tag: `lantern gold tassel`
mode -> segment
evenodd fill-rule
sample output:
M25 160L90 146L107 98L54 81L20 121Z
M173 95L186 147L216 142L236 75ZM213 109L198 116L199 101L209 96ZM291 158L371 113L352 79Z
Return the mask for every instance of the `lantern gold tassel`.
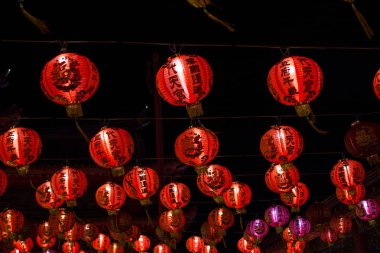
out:
M328 132L329 131L322 130L316 127L315 124L316 119L314 114L311 109L310 105L307 103L305 104L299 104L295 106L295 108L296 112L299 117L305 117L314 130L321 134L327 134Z
M372 39L374 35L374 33L370 26L369 25L365 18L360 11L356 8L355 3L354 5L355 0L342 0L345 2L351 5L352 8L355 14L364 30L368 38L368 39Z
M40 32L44 34L49 33L49 30L47 24L43 21L35 17L25 10L24 5L24 0L19 0L19 6L22 13L25 17L37 27L40 31Z
M205 113L203 111L202 104L199 102L195 102L197 103L190 104L186 106L186 109L190 118L193 118L201 116Z

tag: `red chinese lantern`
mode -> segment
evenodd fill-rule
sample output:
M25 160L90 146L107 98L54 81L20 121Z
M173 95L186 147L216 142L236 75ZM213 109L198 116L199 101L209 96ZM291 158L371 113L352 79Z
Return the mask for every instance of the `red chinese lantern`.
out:
M0 159L5 165L15 167L19 175L24 175L28 174L29 170L29 165L37 160L42 150L42 143L39 134L34 130L30 128L21 127L17 127L13 126L7 131L0 135Z
M260 150L265 159L273 163L280 164L285 167L294 160L302 153L304 144L302 135L298 130L291 126L285 125L275 125L262 136L260 142Z
M341 159L335 164L330 173L330 177L332 182L335 186L343 189L347 189L358 184L364 183L365 175L365 171L363 165L358 161L351 159L345 158Z
M99 84L99 75L97 67L91 60L84 56L76 53L63 52L46 63L42 71L40 79L40 86L46 97L55 103L65 106L68 117L72 117L75 118L83 116L82 107L81 103L87 100L93 96L97 89Z
M303 253L306 246L306 240L301 239L299 240L298 240L293 243L287 243L287 253Z
M355 158L364 158L373 166L380 163L380 159L378 155L380 151L380 124L373 122L365 121L361 122L359 121L355 121L347 131L344 138L344 142L346 150Z
M99 252L104 251L108 248L111 242L109 237L106 235L102 233L99 233L97 238L96 239L92 241L92 247Z
M154 253L170 253L172 252L170 247L168 245L161 243L162 244L158 244L154 247L153 252Z
M216 253L218 252L216 248L213 246L209 245L205 245L201 248L200 253Z
M67 241L76 241L80 239L82 235L83 231L82 224L78 223L80 222L75 222L75 223L71 229L65 232L64 233L64 237L63 239Z
M357 185L349 187L348 189L344 189L336 187L336 196L338 200L342 203L346 205L351 209L353 209L357 203L365 197L365 191L366 193L365 186L362 184L357 184Z
M232 211L228 208L224 207L217 207L210 212L208 216L208 223L212 226L225 230L229 229L234 223L234 215Z
M24 216L22 212L18 210L14 209L7 209L0 213L0 230L7 233L7 234L11 234L11 237L13 237L12 235L17 232L21 230L24 223Z
M213 73L211 67L205 59L198 55L188 54L183 54L181 55L177 54L168 58L167 62L161 66L156 75L156 86L158 93L165 101L174 106L186 106L186 109L190 118L197 117L203 115L202 107L200 101L206 97L209 93L213 84Z
M324 242L328 244L328 246L332 246L332 244L338 240L338 236L337 231L329 226L329 224L325 224L322 228L321 232L320 233L320 239Z
M46 249L53 247L56 242L56 237L52 237L48 239L44 239L37 235L36 238L36 243L37 243L39 247L41 247L44 251L44 253Z
M375 96L379 99L380 99L380 68L376 73L373 80L373 87Z
M63 199L59 198L57 194L52 190L51 183L50 181L46 181L39 186L37 187L35 195L36 201L40 206L44 208L49 210L50 214L56 212L58 207L59 207L66 201Z
M34 244L33 240L29 237L25 239L19 239L13 242L14 247L19 250L20 253L30 253L33 248Z
M124 210L119 210L121 211L116 212L116 214L107 216L106 220L106 224L108 229L113 231L119 233L123 231L127 231L132 226L133 218L129 213Z
M370 225L375 225L376 221L376 219L380 214L380 205L377 199L372 199L368 198L370 199L364 199L360 201L356 204L355 213L358 218L362 220L368 221Z
M312 59L302 56L289 56L284 58L271 67L267 79L267 85L270 92L274 99L284 105L294 107L298 116L301 117L305 117L314 129L323 134L323 132L318 129L314 126L315 120L315 116L312 111L309 103L315 99L320 93L323 86L323 74L318 64Z
M272 205L272 206L266 209L264 215L264 219L268 225L275 228L277 233L281 233L283 229L283 226L287 224L289 221L290 217L290 213L288 209L285 206L281 205Z
M237 245L237 247L239 251L243 253L247 253L251 252L255 244L254 245L254 241L248 240L246 238L242 237L238 240Z
M190 166L194 166L195 170L198 174L203 173L207 168L206 164L212 161L216 156L219 150L219 141L215 133L208 129L202 126L192 126L187 129L177 136L175 143L175 153L177 158L183 163Z
M70 166L64 166L63 168L53 174L51 178L51 186L54 193L58 195L58 197L65 200L68 207L75 207L77 204L76 199L81 198L86 191L88 183L85 173L81 170L69 167Z
M137 251L141 253L146 252L150 247L150 240L148 236L144 235L140 235L140 237L136 240L133 242L132 247L135 251Z
M8 185L8 177L6 173L2 170L0 168L0 196L4 195L5 191L6 192Z
M301 216L297 216L291 220L290 219L289 226L289 227L292 233L298 237L302 238L303 237L310 232L311 228L311 224L309 220Z
M100 186L97 190L95 194L95 198L98 205L103 208L107 210L109 215L114 215L125 202L126 200L126 194L122 186L112 182L106 182L106 183Z
M217 203L223 203L223 198L222 194L229 189L232 183L232 175L228 168L217 164L213 164L208 166L205 172L198 174L197 179L197 185L200 191L207 196L212 196Z
M297 242L298 238L295 234L294 235L291 231L289 227L286 227L282 232L282 237L287 243L291 243L293 244L296 240Z
M241 214L246 213L245 207L251 202L252 197L252 193L251 189L248 184L241 182L237 181L233 181L229 189L223 193L223 197L225 205L230 208L234 208L238 214Z
M339 215L332 217L329 224L330 224L331 228L332 228L337 231L338 235L338 238L344 238L346 234L347 234L351 231L352 225L352 218L347 215L342 214L340 215Z
M50 214L48 220L49 223L52 227L54 231L58 233L58 236L60 240L63 236L64 232L68 231L74 226L75 222L75 216L73 212L64 208L59 208L57 213L54 214Z
M86 242L89 243L90 243L97 238L100 232L100 231L97 225L93 223L87 223L82 226L82 230L81 239Z
M167 208L173 210L181 209L182 208L186 206L190 201L191 195L190 190L186 184L179 182L171 182L163 187L160 192L160 196L159 196L161 204Z
M43 240L47 240L52 238L56 236L57 233L56 232L53 228L51 224L47 221L45 221L41 223L38 225L37 233L37 236L41 238Z
M244 237L249 241L253 241L255 244L259 244L262 240L268 233L269 231L269 227L265 220L259 219L253 219L255 220L251 220L247 223L246 228L244 233Z
M65 241L62 245L62 252L65 253L79 253L80 251L80 244L76 241Z
M307 186L303 183L299 181L296 186L294 186L290 192L280 193L280 198L283 203L289 206L291 206L291 212L299 212L299 208L306 203L309 197L309 190Z
M205 244L209 245L214 246L218 243L221 242L226 233L226 231L218 227L211 226L206 220L201 226L201 227L200 231Z
M111 169L112 175L116 177L117 176L123 176L125 172L124 166L131 158L133 154L134 150L134 142L131 134L127 131L121 128L114 128L104 127L90 140L89 148L90 154L95 163L102 167Z
M317 201L308 206L308 207L305 214L306 217L317 230L320 230L324 224L328 223L331 218L331 211L329 207L325 204Z
M130 198L134 199L138 199L143 206L149 205L151 204L150 197L154 195L157 191L159 187L159 178L157 172L151 168L147 167L134 166L129 172L125 174L123 181L123 187L126 193Z
M117 242L112 242L108 248L107 249L107 253L124 253L124 247L121 243Z
M161 213L159 219L159 225L163 230L167 232L172 233L172 237L173 236L183 228L185 224L186 220L185 216L183 212L176 212L173 210L169 210Z
M278 164L272 164L268 170L266 172L265 177L265 181L266 185L271 191L276 193L285 192L289 192L298 183L300 176L299 172L297 168L293 163L290 163L285 167Z
M204 245L204 242L202 238L198 236L190 236L186 241L186 248L189 252L194 253L199 253Z

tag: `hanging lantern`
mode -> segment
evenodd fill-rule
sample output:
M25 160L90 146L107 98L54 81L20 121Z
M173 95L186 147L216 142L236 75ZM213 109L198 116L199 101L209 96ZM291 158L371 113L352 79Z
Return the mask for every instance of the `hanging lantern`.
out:
M90 155L95 163L102 167L111 169L112 175L116 177L117 176L123 176L125 172L124 166L131 158L133 154L134 150L134 142L131 134L127 131L121 128L115 128L103 127L91 140L89 146Z
M159 196L161 204L167 208L173 210L179 210L187 205L190 201L191 195L190 190L186 184L179 182L171 182L163 187L160 192L160 196Z
M373 122L365 122L355 121L347 131L344 138L344 144L346 149L353 157L358 158L365 158L372 167L380 163L380 159L378 155L380 151L380 124Z
M230 208L234 208L238 214L242 214L246 213L245 207L251 202L252 197L252 193L251 189L248 184L242 182L234 181L231 185L229 189L223 193L223 197L225 205Z
M54 231L58 233L58 237L59 239L63 238L63 234L68 231L74 226L75 222L75 216L73 212L64 208L59 208L57 213L55 214L50 214L48 220L49 223L52 227Z
M317 201L308 206L308 207L306 211L305 217L309 220L316 230L320 230L324 224L328 223L331 218L331 211L329 207L325 204Z
M75 118L83 116L82 107L81 103L93 96L97 89L99 84L99 74L96 65L88 58L82 55L75 53L64 52L58 55L46 63L42 71L40 79L40 86L46 97L55 103L65 106L67 115L68 117Z
M278 164L271 164L270 168L266 171L265 177L265 181L266 185L272 192L277 193L283 192L288 192L292 190L294 186L298 183L300 176L299 172L297 168L293 163L289 163L285 168L282 166Z
M214 247L210 245L205 245L201 248L200 253L218 253L217 249Z
M39 247L41 247L44 251L44 253L46 249L53 247L56 242L56 237L53 237L48 239L44 239L40 237L37 234L36 239L36 243L37 243Z
M259 244L262 240L268 233L269 231L269 227L265 220L259 219L255 219L250 221L249 221L246 226L246 228L244 233L246 236L247 234L246 239L248 238L248 240L253 240L255 244Z
M111 242L109 237L106 235L102 233L99 233L97 238L96 239L92 241L92 247L99 252L105 251L109 246Z
M173 236L173 234L165 231L159 226L156 226L156 231L155 229L156 234L160 241L170 246L170 248L175 249L176 249L176 244L182 240L183 234L181 230L179 231Z
M173 210L169 210L161 213L159 219L159 226L165 231L171 233L171 237L175 237L178 232L184 227L186 220L185 216L183 212L176 212Z
M68 166L64 166L63 168L53 174L51 178L51 186L54 193L58 195L58 197L65 200L67 207L73 207L77 206L76 199L81 198L86 191L88 183L87 178L85 174L82 170L72 168Z
M30 128L12 126L9 130L0 135L0 158L3 163L8 166L15 167L18 174L23 176L28 174L29 170L29 165L37 160L42 150L42 143L39 134L34 130Z
M322 229L320 233L320 238L323 242L327 243L329 247L333 245L333 243L337 241L338 240L338 236L337 231L329 226L329 224L327 224L323 226Z
M268 74L267 81L267 85L270 92L274 99L284 105L294 107L298 116L306 118L312 127L320 133L326 133L320 130L315 127L315 116L312 111L309 102L313 101L320 93L323 86L323 74L318 64L312 59L302 56L288 56L272 66Z
M75 222L72 228L64 233L64 235L63 239L67 241L76 241L80 239L82 235L83 231L82 224L78 223L80 222Z
M159 179L158 175L155 170L147 167L134 166L124 177L123 182L123 187L126 193L129 197L133 199L137 199L140 201L141 205L146 206L151 204L150 197L154 195L157 191L159 187Z
M300 238L302 238L307 234L309 233L311 229L311 225L309 221L305 218L301 216L296 216L295 218L291 219L289 223L289 227L292 233L293 234Z
M114 215L108 215L106 219L106 224L108 229L117 233L122 233L120 232L127 231L132 226L133 218L128 212L124 210L120 210Z
M136 240L133 242L132 247L135 251L137 251L141 253L146 252L150 247L150 240L148 236L144 235L140 235L140 237Z
M207 196L210 196L214 198L215 202L219 203L219 204L223 203L223 198L222 194L229 189L232 183L232 175L228 168L217 164L213 164L208 166L205 172L197 175L197 185L200 191Z
M378 200L376 199L363 199L356 204L355 213L358 218L362 220L368 221L370 225L375 225L376 221L376 219L380 214L380 205Z
M338 235L338 238L344 238L346 234L347 234L351 231L352 225L352 218L347 215L341 214L342 215L338 215L331 218L330 223L329 223L331 228L337 231Z
M30 253L33 248L34 244L33 240L29 237L25 239L19 239L13 242L14 247L19 250L20 253Z
M190 236L186 241L186 248L189 252L194 253L199 253L203 247L204 246L204 242L202 238L198 236Z
M362 184L358 184L345 189L341 189L343 188L336 187L336 196L338 200L342 203L346 205L351 209L354 209L356 204L361 200L364 198L366 190L365 191L365 186Z
M290 213L288 209L285 206L281 205L272 205L272 206L266 209L264 215L264 219L268 225L275 228L277 233L281 233L283 229L283 226L287 224L289 221L290 217Z
M351 159L343 158L345 159L341 159L335 164L330 173L330 177L332 182L335 186L343 189L347 189L352 186L363 183L365 176L365 171L363 165L359 162L355 160Z
M260 150L265 159L273 163L279 164L285 168L292 165L288 164L295 160L302 152L304 143L302 135L298 130L291 126L285 125L275 125L262 136L260 142Z
M209 93L213 84L213 73L211 68L207 61L200 56L191 54L181 54L183 55L176 54L175 56L169 57L167 62L161 66L156 75L156 86L158 93L165 101L174 106L186 106L186 109L190 118L202 116L203 112L202 106L200 101L206 97Z
M287 253L303 253L306 247L306 240L301 239L299 240L298 240L293 243L287 243Z
M52 190L51 183L50 181L46 181L39 186L37 187L35 195L36 201L40 206L44 208L49 210L50 213L54 213L57 212L57 208L61 206L65 201L64 199L59 198L57 194Z
M89 243L90 243L97 238L100 232L100 231L97 225L93 223L87 223L82 226L82 230L81 239L86 242Z
M80 244L76 241L65 241L62 245L62 252L65 253L79 253L80 251Z
M37 233L37 236L41 238L43 240L48 240L54 237L56 237L56 232L48 221L45 221L41 223L38 225Z
M162 244L158 244L154 247L153 252L154 253L170 253L172 252L170 247L168 245L161 243Z
M8 234L10 234L10 237L13 238L15 233L20 231L21 230L24 223L24 216L22 212L18 210L14 209L7 209L0 213L0 230L7 233Z
M286 227L282 232L282 237L287 243L291 243L292 244L298 240L298 238L295 234L294 235L291 231L289 227Z
M291 206L291 212L299 212L300 206L304 205L307 201L309 197L309 190L307 186L303 183L299 181L296 186L294 186L290 192L280 193L280 198L283 203L289 206Z
M108 248L107 249L107 253L124 253L124 246L118 242L112 242Z
M231 227L234 223L234 216L233 212L229 209L224 207L217 207L210 212L208 216L208 222L211 226L219 228L224 230L225 231Z
M205 244L209 245L214 246L222 240L226 233L225 230L221 229L222 228L211 226L207 221L202 223L200 231Z
M253 249L255 245L254 241L248 240L246 238L242 237L238 240L237 245L237 247L240 252L244 253L248 253L252 252Z
M4 195L5 191L6 192L8 185L8 178L7 173L5 173L1 168L0 170L0 196Z
M203 173L207 168L206 164L212 161L216 156L218 152L219 148L219 142L217 136L210 130L202 126L197 127L192 126L177 136L175 143L175 153L177 158L183 163L190 166L194 166L195 170L198 174Z
M106 182L106 183L99 187L96 192L95 194L95 198L98 205L103 208L106 209L109 215L114 215L125 202L126 200L126 194L122 186L112 182Z

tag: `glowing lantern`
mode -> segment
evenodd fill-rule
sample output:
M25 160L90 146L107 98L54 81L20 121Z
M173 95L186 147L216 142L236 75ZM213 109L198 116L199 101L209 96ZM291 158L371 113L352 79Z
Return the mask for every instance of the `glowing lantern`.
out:
M346 234L350 232L352 227L352 218L346 215L338 215L333 217L332 217L330 221L330 227L337 231L338 235L338 238L344 238Z
M97 190L95 194L95 198L98 205L103 208L107 210L109 215L114 215L125 202L126 200L126 194L122 186L112 182L106 182L106 183L100 186Z
M377 199L363 199L356 204L355 213L356 215L359 219L368 221L370 225L374 225L376 223L376 219L380 214L380 205Z
M158 244L154 247L153 252L154 253L170 253L172 252L170 247L168 245L164 244Z
M56 232L48 221L45 221L41 223L38 225L37 233L37 236L41 238L43 240L47 240L52 238L56 236L57 233Z
M85 173L81 170L69 167L70 166L64 166L63 168L53 174L51 178L51 186L54 193L58 195L58 197L65 200L68 207L75 207L77 204L76 199L81 198L86 191L88 183Z
M42 150L42 143L39 134L34 130L30 128L21 127L17 127L13 126L7 131L0 135L0 159L4 164L8 166L15 167L19 175L24 175L28 174L29 170L29 165L37 160Z
M257 244L261 242L263 238L267 235L269 231L269 227L265 220L260 219L256 219L248 222L246 226L245 233L248 237L253 239L255 244Z
M234 181L231 185L229 189L223 193L223 197L225 205L230 208L234 208L238 214L241 214L246 213L245 207L251 202L252 197L252 193L251 189L248 184L242 182Z
M65 253L79 253L80 251L80 244L76 241L65 241L62 245L62 252Z
M302 153L304 142L301 134L298 130L291 126L283 125L275 126L271 127L261 138L260 143L260 150L265 159L273 163L279 164L285 168Z
M99 233L97 238L96 239L92 241L92 247L99 252L100 251L105 251L109 246L111 242L109 237L106 235L102 233Z
M83 231L82 224L78 223L80 222L75 222L75 223L71 229L65 232L64 233L64 237L63 239L67 241L76 241L80 239L82 235Z
M86 242L89 243L90 243L97 238L100 232L100 231L97 225L93 223L87 223L82 226L82 230L81 239Z
M271 67L267 79L267 85L270 92L274 99L284 105L294 107L298 116L301 117L305 117L314 129L321 133L323 133L314 126L315 120L315 116L312 111L309 103L315 99L320 93L323 86L323 74L318 64L312 59L302 56L290 56L284 58Z
M44 250L49 249L47 248L53 247L56 242L56 237L52 237L48 239L44 239L37 235L36 238L36 242L40 248L41 247Z
M223 198L222 194L229 189L232 183L232 175L228 168L217 164L213 164L208 166L205 172L198 174L197 179L197 185L200 191L207 196L210 196L214 198L215 202L219 203L223 203Z
M171 233L172 236L176 236L174 235L181 230L184 226L186 221L185 215L181 212L176 212L173 210L169 210L161 213L159 219L159 226L165 231Z
M349 187L348 189L344 189L337 187L336 188L336 196L338 200L342 203L346 205L351 209L353 209L358 202L364 198L366 190L365 191L365 186L362 184L357 184L357 185Z
M246 238L242 237L238 240L237 245L237 247L240 252L244 253L248 253L252 251L255 245L254 241L248 240Z
M33 248L34 244L33 240L29 237L24 240L25 239L20 239L13 242L14 247L19 250L20 253L27 253L31 252L32 248Z
M308 206L305 216L317 230L321 230L320 229L324 223L325 225L331 218L331 211L329 207L325 204L321 202L315 202Z
M140 252L140 253L145 252L150 248L150 240L148 236L144 235L140 235L140 237L136 240L133 242L132 247L134 250Z
M52 190L51 183L50 181L46 181L39 186L37 187L35 195L36 201L40 206L44 208L49 210L50 213L54 213L58 210L56 209L61 206L65 201L64 199L59 198L57 194Z
M266 171L265 178L265 182L267 187L273 192L278 193L283 192L287 192L291 191L294 186L298 183L300 177L299 172L296 166L292 163L291 163L285 168L278 164L272 164L268 170Z
M111 169L113 176L121 176L125 174L124 166L131 158L134 151L134 142L131 134L127 131L121 128L115 128L103 127L91 140L89 146L90 154L95 163L102 167Z
M225 230L222 229L218 227L210 226L210 224L206 221L201 225L201 229L200 231L205 244L209 245L214 246L221 241L222 241L223 237L226 233Z
M4 195L5 191L6 192L8 185L8 177L6 173L2 170L0 168L0 196Z
M301 216L296 216L296 217L289 221L289 227L292 233L298 237L303 237L310 232L311 228L311 226L310 221L305 218Z
M204 242L202 238L198 236L190 236L186 241L186 248L189 252L194 253L199 253L203 247L204 246Z
M150 197L154 195L157 191L159 187L159 179L158 175L156 171L150 168L146 167L134 166L129 172L125 174L123 181L123 187L126 193L130 198L134 199L138 199L143 206L149 205L151 204Z
M22 212L18 210L14 209L8 209L0 213L0 230L7 233L12 235L17 232L21 230L24 223L24 216Z
M299 212L299 208L306 203L309 197L309 190L307 186L303 183L299 181L296 186L294 186L290 192L280 193L280 198L283 203L289 206L291 206L291 212Z
M292 244L299 239L298 238L298 237L292 233L289 227L286 227L282 232L282 238L288 243L292 243Z
M201 248L200 253L216 253L218 252L216 248L210 245L205 245Z
M327 224L323 226L322 229L320 233L320 239L324 242L328 244L328 246L332 246L332 244L338 240L338 235L337 231L329 226L329 224Z
M107 249L107 253L124 253L124 247L121 243L117 242L112 242L114 243L111 243L109 247Z
M303 253L306 246L306 240L301 239L299 240L298 240L293 243L287 243L287 253Z
M335 164L330 173L330 177L331 181L335 186L343 189L347 189L352 186L363 183L365 176L365 171L363 165L359 162L355 160L351 159L343 158L345 159L341 159Z
M234 216L233 212L229 209L224 207L217 207L210 212L208 216L208 223L212 226L225 230L229 229L234 223Z
M106 220L106 224L108 229L113 231L119 233L123 231L127 231L130 227L131 229L133 219L131 215L127 212L124 210L119 210L115 215L111 215L107 216Z
M167 208L173 210L177 210L182 208L186 206L190 201L191 195L190 190L186 184L179 182L171 182L163 187L160 192L160 196L159 196L161 204Z
M199 174L204 172L207 168L206 164L212 161L216 156L219 150L219 141L215 133L208 129L202 126L192 126L187 129L177 136L175 143L175 154L178 159L183 163L190 166L194 166L195 171Z
M191 118L203 115L202 107L200 101L208 95L213 84L213 73L211 67L205 59L200 56L191 54L184 54L180 55L178 54L168 58L168 60L165 64L161 66L156 75L156 86L158 93L165 101L174 106L185 106L189 116Z
M355 121L347 131L344 138L344 142L346 150L355 158L366 158L370 165L375 165L380 163L380 159L378 155L380 151L380 124L373 122L365 122Z
M285 206L281 205L272 205L272 206L266 209L264 214L264 218L267 224L270 226L275 228L277 233L281 233L283 229L282 227L286 224L287 224L290 218L290 213L288 209Z
M83 116L82 107L81 103L93 96L97 89L99 84L99 74L96 65L86 57L82 55L74 53L65 52L58 55L45 64L40 77L40 86L46 97L55 103L65 106L66 110L67 116L75 118Z
M373 80L373 87L375 96L379 99L380 99L380 68L376 73Z
M63 234L68 231L74 226L75 222L75 216L73 212L64 208L59 208L57 213L53 214L50 214L48 220L54 231L58 233L58 237L59 239L63 238Z

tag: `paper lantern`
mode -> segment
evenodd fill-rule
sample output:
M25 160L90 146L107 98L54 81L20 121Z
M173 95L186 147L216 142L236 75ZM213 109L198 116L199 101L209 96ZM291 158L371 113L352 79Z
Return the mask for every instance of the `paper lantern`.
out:
M203 115L203 109L200 101L206 97L209 93L213 84L213 73L211 68L207 61L202 56L191 54L178 54L168 58L167 62L161 66L156 75L156 86L158 93L162 98L164 100L171 105L176 106L186 106L186 109L190 118L201 116Z
M107 253L124 253L124 247L121 243L117 242L112 242L107 249Z
M157 172L151 168L147 167L134 166L129 172L125 174L123 181L123 187L126 193L130 198L134 199L138 199L143 206L149 205L151 204L150 197L154 195L157 191L159 187L159 178Z
M237 245L237 247L240 252L244 253L248 253L252 252L253 249L255 245L254 241L248 240L246 238L242 237L238 240Z
M293 234L289 227L285 227L287 228L283 229L282 234L282 238L288 243L292 243L292 244L299 239L298 238L295 234Z
M288 192L292 190L294 186L298 183L300 176L299 172L297 168L293 163L290 163L285 167L278 164L272 164L266 172L265 177L265 181L266 185L272 192L277 193L284 192Z
M351 231L352 225L352 219L350 216L342 214L334 216L333 216L330 221L330 227L337 231L338 235L338 238L344 238L346 234L347 234Z
M191 195L190 190L186 184L179 182L172 182L162 187L162 188L160 192L160 196L159 196L161 204L167 208L173 210L180 209L186 206L190 201Z
M223 193L229 189L232 183L232 174L228 168L217 164L212 164L207 167L205 172L197 175L197 185L200 191L207 196L212 196L217 203L223 203Z
M374 93L376 97L376 98L380 99L380 68L376 73L373 79L373 85Z
M274 99L284 105L294 107L298 116L301 117L305 117L314 129L321 133L323 133L314 126L315 120L315 116L312 111L309 103L318 97L323 87L323 74L318 64L312 59L302 56L289 56L284 58L272 66L268 74L267 81L267 85L270 92Z
M95 163L102 167L107 168L111 170L113 176L123 176L125 172L124 166L131 158L133 154L134 150L134 142L131 134L127 131L121 128L117 128L103 127L95 136L91 138L89 146L90 155Z
M197 173L203 173L207 168L206 164L212 161L216 156L219 150L219 141L215 133L208 129L202 126L197 127L192 126L187 129L178 135L175 142L175 154L178 159L183 163L190 166L194 166Z
M300 239L292 243L287 243L287 253L303 253L305 249L306 245L306 240L302 239Z
M87 178L84 172L81 170L69 167L70 166L64 166L63 168L53 174L51 178L51 186L54 193L58 195L58 197L65 200L68 207L73 207L77 206L76 199L81 198L86 191L88 184Z
M79 240L82 236L83 231L82 224L77 221L76 221L71 229L65 232L64 231L64 235L63 239L67 241L75 241Z
M83 116L82 103L92 97L96 91L99 85L99 74L96 66L88 57L75 53L69 52L65 52L56 56L46 63L42 71L40 79L40 86L46 97L55 103L65 106L66 110L67 116L75 118Z
M33 240L29 237L25 239L19 239L14 241L13 244L15 248L19 250L20 253L30 253L33 248L34 244Z
M217 207L210 212L208 216L208 223L212 226L225 230L229 229L234 223L234 216L233 212L229 209L225 207Z
M64 199L58 197L58 195L52 190L51 183L50 181L46 181L39 186L37 187L35 195L36 201L42 208L48 209L50 213L52 213L57 212L57 208L61 206L65 201Z
M186 220L184 213L181 211L167 210L169 211L164 211L160 214L159 219L159 226L165 231L174 234L180 231L184 227Z
M4 170L0 169L0 196L4 195L4 194L6 191L8 187L8 178L7 173L4 172Z
M65 253L79 253L80 251L80 244L76 241L65 241L62 245L62 252Z
M211 226L207 221L202 223L200 231L205 244L207 244L213 246L222 241L223 237L226 233L226 231L218 227L212 226Z
M341 189L343 188L336 187L336 196L338 200L342 203L346 205L351 209L353 209L357 203L365 197L365 191L366 193L365 186L362 184L358 184L345 189Z
M46 240L50 239L54 237L56 237L56 232L53 228L51 224L47 221L44 221L38 225L37 232L37 236L41 238L42 240Z
M259 244L262 240L268 233L269 231L269 227L265 220L259 219L253 219L255 220L250 220L247 224L244 233L245 234L254 241L255 244Z
M216 248L213 246L209 245L205 245L201 248L200 253L216 253L218 252Z
M307 234L309 233L311 229L311 225L310 221L305 218L301 216L296 216L295 218L291 219L289 223L289 227L292 233L298 237L302 238Z
M126 200L126 194L122 186L112 182L106 182L106 183L100 186L97 190L95 194L95 198L98 205L103 208L106 209L109 215L114 215L125 202Z
M154 253L170 253L172 252L170 247L168 245L161 243L162 244L158 244L154 247L153 252Z
M251 189L248 184L241 182L237 181L233 181L229 189L223 193L223 197L225 205L230 208L234 208L238 214L241 214L246 213L245 207L249 204L250 204L252 197L252 193Z
M59 208L57 213L54 214L50 214L48 220L49 223L52 227L54 231L58 233L58 237L59 239L63 238L63 234L68 231L74 226L75 222L75 214L71 211L65 208Z
M204 242L202 238L198 236L190 236L186 241L186 248L189 252L194 253L199 253L203 247L204 246Z
M298 130L291 126L285 125L275 125L262 136L260 142L260 151L264 158L272 163L280 164L280 165L285 167L294 160L302 153L304 144L302 135Z
M356 204L355 213L358 218L362 220L368 221L370 225L374 225L376 223L376 219L380 214L380 205L378 200L369 198L368 199L364 199L360 201Z
M111 242L109 236L106 235L102 233L99 233L96 239L92 241L92 247L99 252L100 251L105 251L109 246Z
M135 251L142 253L142 252L146 252L150 247L150 240L148 236L144 235L140 235L140 237L136 240L133 242L132 247Z
M331 181L335 186L343 189L347 189L355 185L363 183L365 176L365 171L363 165L358 161L351 159L345 158L341 159L335 164L330 172L330 177Z
M290 192L280 193L280 198L283 203L289 206L291 206L291 212L299 212L300 206L304 205L307 201L309 197L309 190L305 183L299 181L296 186L294 186Z
M0 230L7 233L12 235L17 232L19 232L22 228L24 224L24 216L22 212L16 209L7 209L0 213Z
M87 223L83 225L82 226L82 230L81 239L86 242L89 243L90 243L97 238L100 232L100 231L97 225L93 223Z
M321 232L320 233L320 239L324 242L328 244L328 246L332 246L332 244L338 240L338 235L337 231L329 226L329 224L325 224L322 228Z
M264 219L268 225L275 228L277 233L281 233L283 229L283 226L287 224L289 221L290 217L290 213L288 209L285 206L281 205L276 205L274 204L266 209L264 215Z
M9 130L5 132L0 135L0 158L3 163L8 166L15 167L19 175L24 175L28 174L29 170L29 165L37 160L42 150L42 143L39 134L34 130L30 128L12 126Z
M44 239L37 235L36 237L36 241L37 245L43 249L44 250L48 249L49 248L53 247L56 242L56 237L52 237L48 239Z
M331 209L325 204L321 202L316 201L309 205L306 211L305 216L317 230L320 230L324 224L328 223L331 218Z

